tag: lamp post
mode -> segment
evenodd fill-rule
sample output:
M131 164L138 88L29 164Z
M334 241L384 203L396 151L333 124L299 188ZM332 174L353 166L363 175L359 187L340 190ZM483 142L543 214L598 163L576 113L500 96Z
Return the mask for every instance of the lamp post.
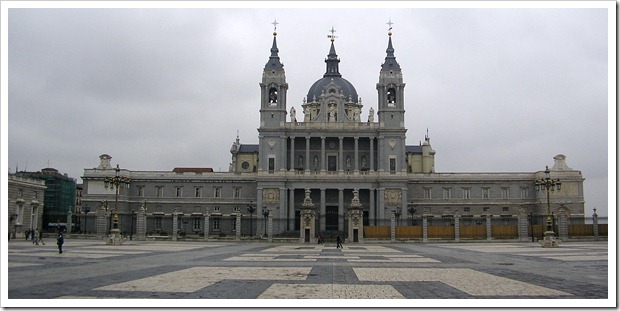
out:
M106 219L108 216L108 209L109 209L108 205L108 201L106 200L102 201L101 200L101 204L104 209L106 212ZM111 223L112 219L110 216L106 225L106 234L109 234L111 227Z
M414 223L414 214L417 210L417 205L412 204L410 203L407 210L411 214L412 222L411 224L413 227Z
M118 163L115 169L115 177L108 177L104 178L104 184L106 189L113 187L115 191L114 219L113 224L113 228L111 232L117 233L121 230L118 229L118 201L119 191L121 187L128 189L130 182L130 178L120 176L120 169Z
M270 210L265 207L263 207L262 213L264 217L265 230L265 234L263 235L267 236L267 219L270 213Z
M553 232L551 211L550 204L550 190L551 192L555 191L556 187L559 192L561 189L561 183L559 178L555 179L550 179L550 171L547 165L545 172L545 178L539 179L535 181L535 191L546 191L547 203L547 231L543 234L545 235L544 239L547 243L541 244L545 247L556 247L555 238L555 233Z
M256 210L256 206L253 204L249 204L247 208L247 209L250 214L250 236L254 235L253 234L252 231L252 215Z
M399 221L399 219L401 215L401 211L397 209L394 211L394 215L396 219L396 224L398 227Z

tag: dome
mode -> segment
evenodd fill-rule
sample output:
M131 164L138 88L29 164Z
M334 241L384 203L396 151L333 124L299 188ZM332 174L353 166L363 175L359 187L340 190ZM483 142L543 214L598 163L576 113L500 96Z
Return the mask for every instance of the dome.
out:
M358 95L356 90L352 84L347 80L343 78L334 76L326 76L316 81L310 88L308 92L307 99L308 103L314 101L315 96L317 100L323 92L328 93L332 90L326 90L325 88L332 82L338 86L340 90L335 90L338 94L341 91L347 101L350 97L353 102L358 103Z

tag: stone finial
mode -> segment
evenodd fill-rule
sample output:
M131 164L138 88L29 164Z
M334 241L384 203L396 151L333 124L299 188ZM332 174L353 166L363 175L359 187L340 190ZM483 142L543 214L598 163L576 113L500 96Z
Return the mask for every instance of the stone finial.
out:
M555 162L551 170L557 171L568 170L572 170L572 168L568 167L565 162L566 156L562 154L559 154L554 157Z
M111 169L110 161L112 157L107 154L103 154L99 156L100 160L100 165L96 168L102 170Z

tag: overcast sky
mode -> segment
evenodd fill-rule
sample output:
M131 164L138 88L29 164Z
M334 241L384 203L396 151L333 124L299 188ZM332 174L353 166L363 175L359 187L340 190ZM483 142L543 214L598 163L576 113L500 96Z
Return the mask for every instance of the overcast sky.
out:
M361 119L366 120L370 106L377 110L376 84L387 45L387 21L392 20L395 54L404 74L407 144L414 145L423 140L428 127L438 172L535 172L553 166L553 156L564 153L567 165L583 172L587 215L591 215L593 206L606 216L608 192L608 160L615 162L615 136L609 131L608 112L615 102L609 98L608 27L616 21L608 19L608 9L476 8L405 8L401 8L300 9L253 8L153 9L19 9L8 9L8 65L8 145L8 160L4 162L12 173L16 169L34 171L50 166L80 181L84 169L99 166L99 154L110 154L113 165L132 170L171 170L176 167L208 167L227 171L231 156L229 150L238 130L242 144L258 143L261 74L271 52L273 21L277 18L277 43L289 86L288 107L295 106L298 112L309 87L324 74L329 45L328 32L334 26L341 74L355 86L364 106Z

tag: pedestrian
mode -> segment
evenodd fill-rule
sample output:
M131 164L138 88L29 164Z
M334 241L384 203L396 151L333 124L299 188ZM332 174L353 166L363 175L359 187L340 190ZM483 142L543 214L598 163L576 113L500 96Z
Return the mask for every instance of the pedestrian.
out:
M25 233L25 239L28 240L30 235L30 229L27 229Z
M321 239L321 235L320 234L317 236L317 240L318 244L321 244L322 243Z
M31 243L38 245L38 241L39 233L38 229L34 229L36 230L32 233L32 240L33 242Z
M41 231L40 230L38 238L38 242L42 243L44 246L45 244L42 239L43 237L43 232Z
M340 236L341 235L337 235L336 240L337 245L337 249L340 248L342 248L342 240Z
M59 250L59 254L61 254L63 253L62 248L63 243L64 245L64 236L63 238L62 233L59 233L59 235L57 239L57 245Z

